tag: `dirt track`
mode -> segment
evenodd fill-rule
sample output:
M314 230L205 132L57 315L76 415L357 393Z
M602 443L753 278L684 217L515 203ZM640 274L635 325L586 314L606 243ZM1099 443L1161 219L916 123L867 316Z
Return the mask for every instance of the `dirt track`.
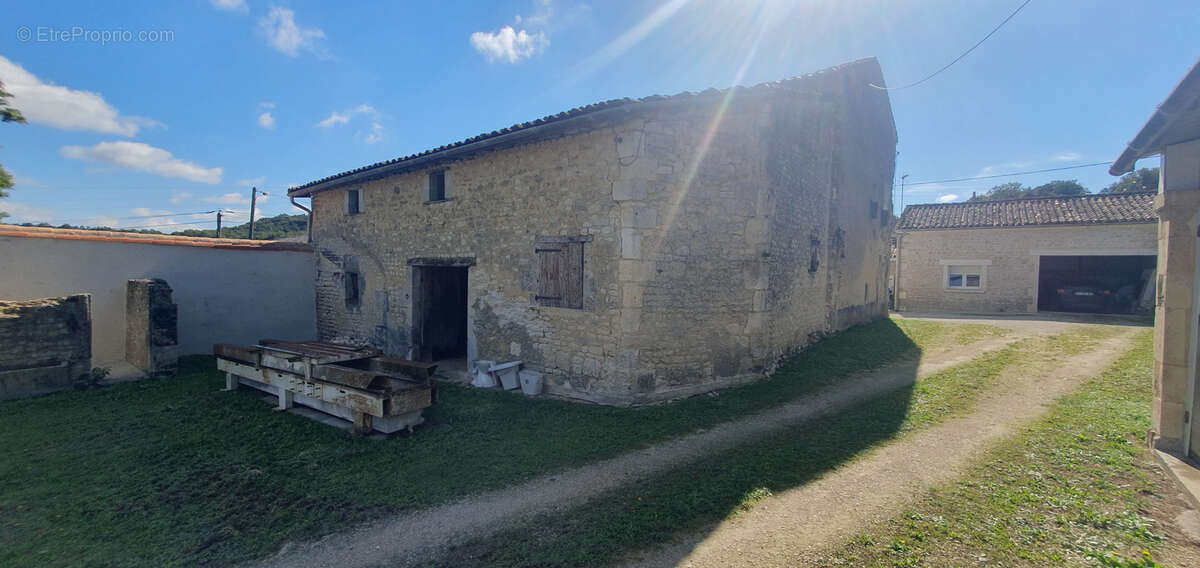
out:
M601 494L635 480L664 471L760 437L772 431L816 418L870 397L911 384L916 379L968 361L1020 339L1022 332L1008 337L987 339L973 344L925 354L920 362L902 361L857 376L797 401L704 431L582 467L542 477L509 488L471 497L454 503L404 515L311 542L291 544L261 564L265 566L335 566L339 567L414 564L434 558L448 543L486 536L536 515L577 507ZM664 551L667 556L678 554Z

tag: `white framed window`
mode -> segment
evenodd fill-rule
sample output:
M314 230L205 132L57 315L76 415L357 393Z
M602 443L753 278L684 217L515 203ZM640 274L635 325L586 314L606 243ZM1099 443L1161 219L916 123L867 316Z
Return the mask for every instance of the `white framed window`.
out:
M944 289L952 291L964 291L981 292L986 289L987 275L987 268L991 264L990 260L945 260L941 261L943 268L943 283Z

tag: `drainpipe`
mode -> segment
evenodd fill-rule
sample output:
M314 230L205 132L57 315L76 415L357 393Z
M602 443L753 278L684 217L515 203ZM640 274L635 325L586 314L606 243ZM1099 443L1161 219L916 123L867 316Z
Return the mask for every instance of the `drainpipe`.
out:
M900 305L900 281L902 261L902 242L904 233L896 232L896 272L894 276L893 301L893 310L897 312L901 312Z
M307 242L312 244L312 230L313 214L312 210L297 203L295 197L290 197L291 204L296 207L304 211L308 214L307 224Z

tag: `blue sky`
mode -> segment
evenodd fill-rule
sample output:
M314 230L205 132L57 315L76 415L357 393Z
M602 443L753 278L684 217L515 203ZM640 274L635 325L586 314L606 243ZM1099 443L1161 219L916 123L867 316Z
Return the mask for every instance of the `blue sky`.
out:
M776 80L866 56L878 57L890 86L912 83L942 66L986 34L1020 4L1020 0L897 0L581 2L558 0L346 3L238 0L98 4L90 2L21 2L7 7L0 29L0 75L29 119L29 125L0 125L0 162L16 176L17 185L0 205L12 222L39 221L186 228L191 221L209 228L212 216L181 214L223 208L246 212L250 185L269 191L261 213L296 212L284 196L285 187L593 102ZM1200 53L1200 1L1034 1L969 57L923 85L890 93L900 139L898 172L914 182L1113 160ZM1095 192L1112 181L1103 166L1049 174L909 188L907 203L962 199L1006 180L1035 184L1055 179L1076 179Z

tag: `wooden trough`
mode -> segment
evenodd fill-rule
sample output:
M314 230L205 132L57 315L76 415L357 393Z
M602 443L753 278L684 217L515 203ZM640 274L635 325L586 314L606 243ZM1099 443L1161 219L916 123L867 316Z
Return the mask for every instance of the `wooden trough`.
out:
M265 339L252 347L215 343L213 349L218 368L226 373L226 390L233 390L243 384L278 396L280 410L298 404L352 421L356 432L365 434L375 430L388 433L411 428L423 422L422 410L434 403L436 394L432 378L436 365L385 356L376 348L348 346L318 341L293 342Z

